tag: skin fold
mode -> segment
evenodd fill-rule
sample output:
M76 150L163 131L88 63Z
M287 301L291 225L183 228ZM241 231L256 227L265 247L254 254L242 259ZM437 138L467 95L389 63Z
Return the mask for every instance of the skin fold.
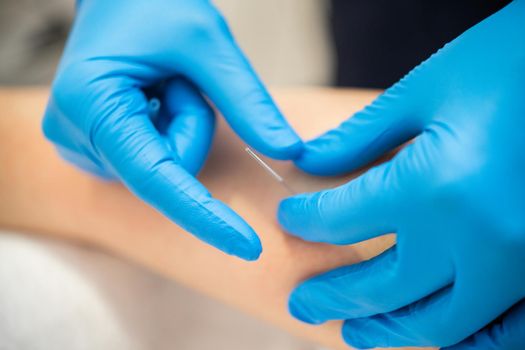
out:
M118 183L104 181L81 172L61 160L42 134L40 124L48 92L45 88L0 90L0 194L0 226L69 240L94 246L144 266L162 275L175 280L201 293L237 308L297 335L334 349L348 349L341 337L341 322L329 322L321 326L306 325L291 317L287 309L288 295L300 281L338 266L351 264L374 257L392 245L395 237L387 236L348 246L337 246L306 242L284 233L277 223L276 210L279 201L290 194L265 173L244 151L244 143L218 118L217 131L211 153L199 178L215 197L223 201L245 218L261 238L263 252L258 261L248 262L226 255L199 241L130 193ZM274 90L275 98L294 128L305 138L311 138L336 125L371 101L378 91L295 88ZM344 183L359 174L329 179L309 176L296 169L291 163L267 160L297 192L315 191Z

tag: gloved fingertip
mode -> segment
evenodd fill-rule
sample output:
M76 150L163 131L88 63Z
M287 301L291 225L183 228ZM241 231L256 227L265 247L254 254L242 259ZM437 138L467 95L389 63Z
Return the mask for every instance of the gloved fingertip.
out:
M219 200L212 197L204 186L186 172L184 171L188 183L192 183L194 185L185 185L184 189L178 191L178 197L180 202L187 204L186 208L175 210L166 214L172 214L171 219L203 241L227 254L249 261L257 260L262 251L262 246L259 237L251 226L231 208Z
M281 146L281 152L285 155L287 160L292 160L298 158L302 154L304 147L304 143L294 132L294 136L290 137L290 143L288 144L283 144L283 146Z
M256 261L260 256L262 252L262 246L257 236L256 235L256 239L242 241L237 245L228 253L232 255L236 256L247 261Z
M304 143L298 136L293 136L291 135L283 139L284 138L280 138L276 141L272 141L272 144L259 145L258 147L253 146L263 154L274 159L281 160L293 160L299 157L303 151Z
M323 323L323 321L318 319L309 311L308 304L303 301L302 291L302 287L300 286L294 290L290 296L288 304L288 308L291 315L295 318L305 323L313 325L318 325Z
M232 226L227 229L232 231L227 235L224 235L225 228L223 228L221 238L217 241L211 243L213 245L222 251L228 254L242 259L248 261L254 261L258 259L262 252L262 245L258 236L252 228L248 225L236 226Z
M294 165L302 171L310 175L319 176L328 176L335 175L332 170L331 167L327 166L321 162L319 162L314 159L312 161L312 157L302 157L294 160Z
M348 169L348 164L351 160L345 157L345 162L340 161L339 150L325 144L323 140L320 138L315 140L305 143L302 152L298 158L294 159L294 165L306 173L317 176L331 176L344 174Z
M282 200L279 204L277 213L277 217L278 221L284 230L292 234L296 234L296 222L298 218L302 217L301 213L299 209L301 206L302 201L302 197L300 194L299 196L289 197Z
M342 330L342 335L343 339L347 344L356 349L370 349L376 347L365 338L360 330L360 324L361 320L348 320L343 323Z

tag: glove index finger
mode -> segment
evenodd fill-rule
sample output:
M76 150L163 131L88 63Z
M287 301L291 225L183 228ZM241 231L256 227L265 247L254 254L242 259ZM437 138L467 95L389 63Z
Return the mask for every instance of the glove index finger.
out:
M405 83L401 81L386 91L369 105L356 113L336 128L328 131L316 138L305 143L303 155L294 162L300 169L311 174L324 176L331 175L341 175L355 170L372 162L421 133L423 129L423 123L418 112L419 109L405 87Z
M395 232L394 217L395 206L390 195L392 190L388 185L390 163L384 163L346 184L336 188L314 193L301 194L284 199L280 204L278 210L278 219L283 228L290 233L310 241L337 244L352 244L384 234Z
M245 142L260 152L275 159L296 159L302 151L303 145L302 141L286 120L267 90L230 34L225 25L205 54L199 56L193 67L189 67L186 73L192 81L196 83L217 107L234 130Z
M212 197L206 188L181 166L169 160L157 164L152 168L148 170L150 179L145 182L137 179L135 183L129 183L129 187L138 195L184 229L203 241L215 247L228 254L237 256L246 260L256 260L262 251L261 244L254 230L238 215L230 208L222 202Z

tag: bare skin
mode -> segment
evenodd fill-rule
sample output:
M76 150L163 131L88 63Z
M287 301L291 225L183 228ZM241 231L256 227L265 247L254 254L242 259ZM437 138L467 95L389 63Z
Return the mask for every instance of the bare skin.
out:
M199 178L209 188L213 195L227 203L250 223L261 237L264 252L258 261L249 263L223 254L197 240L135 197L119 184L104 182L80 172L62 161L41 134L40 121L47 95L46 89L2 89L0 93L0 194L0 226L63 238L95 246L145 266L211 297L238 308L298 335L334 349L347 349L340 337L340 322L331 322L321 326L309 326L296 321L287 312L287 297L298 281L334 267L359 262L378 254L393 243L393 237L384 237L351 246L334 246L308 243L286 235L279 227L275 218L276 207L280 199L288 195L287 191L265 173L244 151L244 146L220 118L214 146L207 163ZM308 139L337 124L370 101L378 94L374 91L315 89L286 89L274 91L274 96L293 125L303 138ZM268 160L270 164L298 191L312 191L342 183L351 178L324 179L308 176L295 169L292 164Z

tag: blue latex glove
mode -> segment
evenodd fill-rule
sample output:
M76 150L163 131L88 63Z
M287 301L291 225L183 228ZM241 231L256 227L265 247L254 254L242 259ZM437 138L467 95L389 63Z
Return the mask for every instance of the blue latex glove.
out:
M525 349L525 301L522 301L521 303L509 311L502 319L497 321L473 336L456 345L446 348L446 350L477 350L481 349L486 350L521 350Z
M525 0L516 1L466 32L418 67L363 110L337 128L306 144L304 155L296 162L300 168L315 174L328 175L345 173L368 163L414 137L414 141L399 152L393 159L373 168L354 180L338 188L317 193L300 195L284 200L280 205L278 218L286 230L307 240L337 244L352 244L391 232L397 233L397 244L379 256L358 264L337 269L304 282L291 295L289 306L293 316L313 324L333 319L344 319L343 336L348 343L359 348L413 346L449 346L459 342L485 327L525 297ZM522 307L501 332L515 338L507 343L522 344L517 347L493 346L499 349L525 349L524 316Z
M225 252L250 260L256 259L261 251L260 241L248 224L223 203L211 197L208 192L194 177L205 159L213 134L214 116L201 91L215 104L238 135L260 152L277 159L292 159L302 151L302 142L286 122L232 37L223 18L208 0L85 0L79 3L77 16L54 82L43 125L45 135L54 143L65 158L83 169L106 178L119 178L134 193L188 231ZM160 99L162 107L158 116L152 119L148 105L149 97Z

